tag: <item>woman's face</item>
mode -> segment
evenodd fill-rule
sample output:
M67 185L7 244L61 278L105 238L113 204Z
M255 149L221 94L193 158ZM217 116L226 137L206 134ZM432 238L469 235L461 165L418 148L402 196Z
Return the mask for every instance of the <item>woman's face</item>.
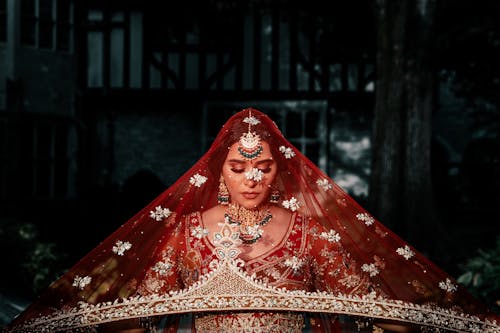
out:
M257 207L264 201L268 199L270 188L277 174L277 166L274 160L267 142L262 141L263 150L259 157L249 161L245 159L238 151L238 142L234 143L230 148L227 156L222 168L222 172L230 197L231 203L236 203L243 207L250 209Z

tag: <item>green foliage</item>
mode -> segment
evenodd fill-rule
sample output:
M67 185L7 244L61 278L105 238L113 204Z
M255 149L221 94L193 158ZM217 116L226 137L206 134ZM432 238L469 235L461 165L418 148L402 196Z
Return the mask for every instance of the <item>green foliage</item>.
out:
M464 285L477 297L481 299L496 312L500 314L500 237L497 237L496 246L487 250L479 250L476 256L469 259L465 264L461 265L462 273L457 280Z
M59 253L55 243L45 241L41 239L36 225L29 223L23 223L16 220L1 220L0 229L0 259L9 270L9 274L5 278L5 282L9 289L15 289L22 290L25 297L31 297L37 294L50 283L55 280L62 270L62 263L66 257L66 253Z

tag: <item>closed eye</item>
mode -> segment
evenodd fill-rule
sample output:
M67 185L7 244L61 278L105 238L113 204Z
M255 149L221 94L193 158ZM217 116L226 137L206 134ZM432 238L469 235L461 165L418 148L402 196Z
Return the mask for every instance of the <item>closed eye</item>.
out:
M268 168L261 169L259 168L260 171L264 173L268 173L271 172L272 168L271 170L271 167L266 167Z

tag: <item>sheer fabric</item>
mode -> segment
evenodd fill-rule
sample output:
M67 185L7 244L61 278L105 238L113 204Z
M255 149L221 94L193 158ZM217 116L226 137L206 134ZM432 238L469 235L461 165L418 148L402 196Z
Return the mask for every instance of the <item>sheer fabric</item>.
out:
M113 233L57 280L7 328L14 332L44 332L93 330L103 323L131 318L144 318L150 327L163 326L165 331L174 331L179 324L179 314L194 313L192 328L202 332L204 327L221 327L246 323L248 332L258 332L261 327L296 327L303 330L332 332L344 330L347 322L356 322L356 329L380 320L394 320L424 327L469 332L500 332L500 320L455 280L377 220L285 139L273 121L262 112L250 108L238 112L227 121L209 149L192 167L171 186ZM292 220L283 241L271 250L247 262L238 255L231 229L222 225L218 239L209 238L200 213L216 205L221 168L230 146L248 131L248 119L256 120L251 128L269 145L279 168L275 185L281 194L281 201L277 204L292 211Z

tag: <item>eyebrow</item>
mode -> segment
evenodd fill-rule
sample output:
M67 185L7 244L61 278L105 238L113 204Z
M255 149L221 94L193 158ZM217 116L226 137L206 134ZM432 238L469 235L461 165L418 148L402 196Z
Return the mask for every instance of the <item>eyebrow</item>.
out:
M273 163L274 161L273 159L269 158L270 159L260 160L262 161L258 161L254 164L261 165L259 164L269 163ZM246 160L232 159L228 160L229 163L234 163L243 164L247 162Z

